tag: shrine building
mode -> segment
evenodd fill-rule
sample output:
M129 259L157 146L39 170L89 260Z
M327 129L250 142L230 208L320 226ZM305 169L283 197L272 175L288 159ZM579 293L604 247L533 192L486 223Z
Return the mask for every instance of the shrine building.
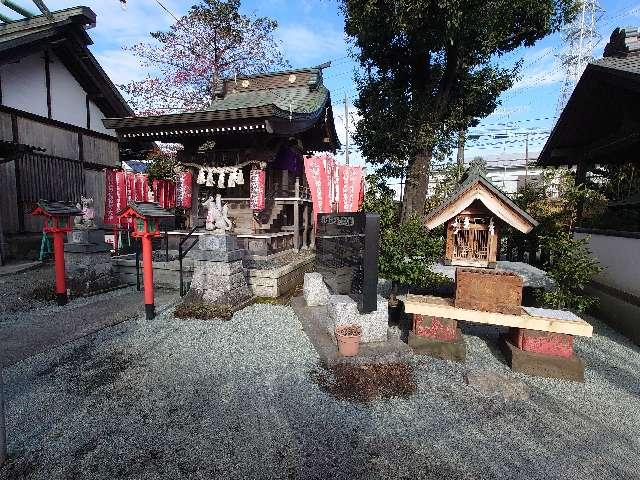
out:
M463 175L456 190L448 199L428 213L425 219L427 228L432 229L444 224L446 233L445 264L450 265L495 268L497 258L499 234L504 225L509 225L523 233L529 233L538 223L496 187L473 165Z

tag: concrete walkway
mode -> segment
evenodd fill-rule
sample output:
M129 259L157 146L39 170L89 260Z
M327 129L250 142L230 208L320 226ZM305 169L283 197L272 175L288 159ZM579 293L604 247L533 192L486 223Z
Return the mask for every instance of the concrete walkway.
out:
M44 263L40 261L31 261L33 262L11 263L7 264L0 267L0 277L12 275L23 272L28 271L39 267Z
M143 293L133 290L117 296L106 294L103 299L84 304L76 305L70 304L65 308L52 312L6 315L0 326L0 366L8 366L44 351L90 334L109 326L117 324L144 314ZM175 291L161 290L156 292L156 309L158 313L178 300L179 296Z

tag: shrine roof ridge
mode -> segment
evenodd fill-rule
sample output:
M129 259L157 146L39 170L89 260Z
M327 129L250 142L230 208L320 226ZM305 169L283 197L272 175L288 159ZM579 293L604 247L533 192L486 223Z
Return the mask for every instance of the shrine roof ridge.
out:
M39 199L37 206L45 212L52 215L73 215L75 216L83 214L82 210L78 209L73 203L56 201L50 201Z
M433 219L449 206L456 202L476 184L481 184L511 209L534 227L539 223L530 215L522 209L497 187L481 172L467 170L462 178L458 188L452 194L452 195L428 213L425 218L426 223Z

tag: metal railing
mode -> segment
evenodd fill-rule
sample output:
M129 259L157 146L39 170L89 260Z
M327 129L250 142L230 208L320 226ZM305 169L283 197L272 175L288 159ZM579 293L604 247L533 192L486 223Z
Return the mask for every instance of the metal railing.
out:
M180 295L182 298L185 294L184 290L183 267L183 259L188 253L199 241L199 237L194 237L196 240L183 251L183 246L186 241L192 236L197 229L202 227L197 225L193 227L185 237L180 239L178 246L179 273Z

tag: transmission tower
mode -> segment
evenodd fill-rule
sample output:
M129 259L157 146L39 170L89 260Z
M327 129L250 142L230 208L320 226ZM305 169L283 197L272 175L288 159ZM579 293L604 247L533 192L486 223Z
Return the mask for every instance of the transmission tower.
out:
M575 20L563 30L563 51L559 56L561 67L565 71L565 75L556 110L557 115L562 111L587 64L593 59L593 51L600 39L596 26L603 12L598 0L581 0L578 14Z

